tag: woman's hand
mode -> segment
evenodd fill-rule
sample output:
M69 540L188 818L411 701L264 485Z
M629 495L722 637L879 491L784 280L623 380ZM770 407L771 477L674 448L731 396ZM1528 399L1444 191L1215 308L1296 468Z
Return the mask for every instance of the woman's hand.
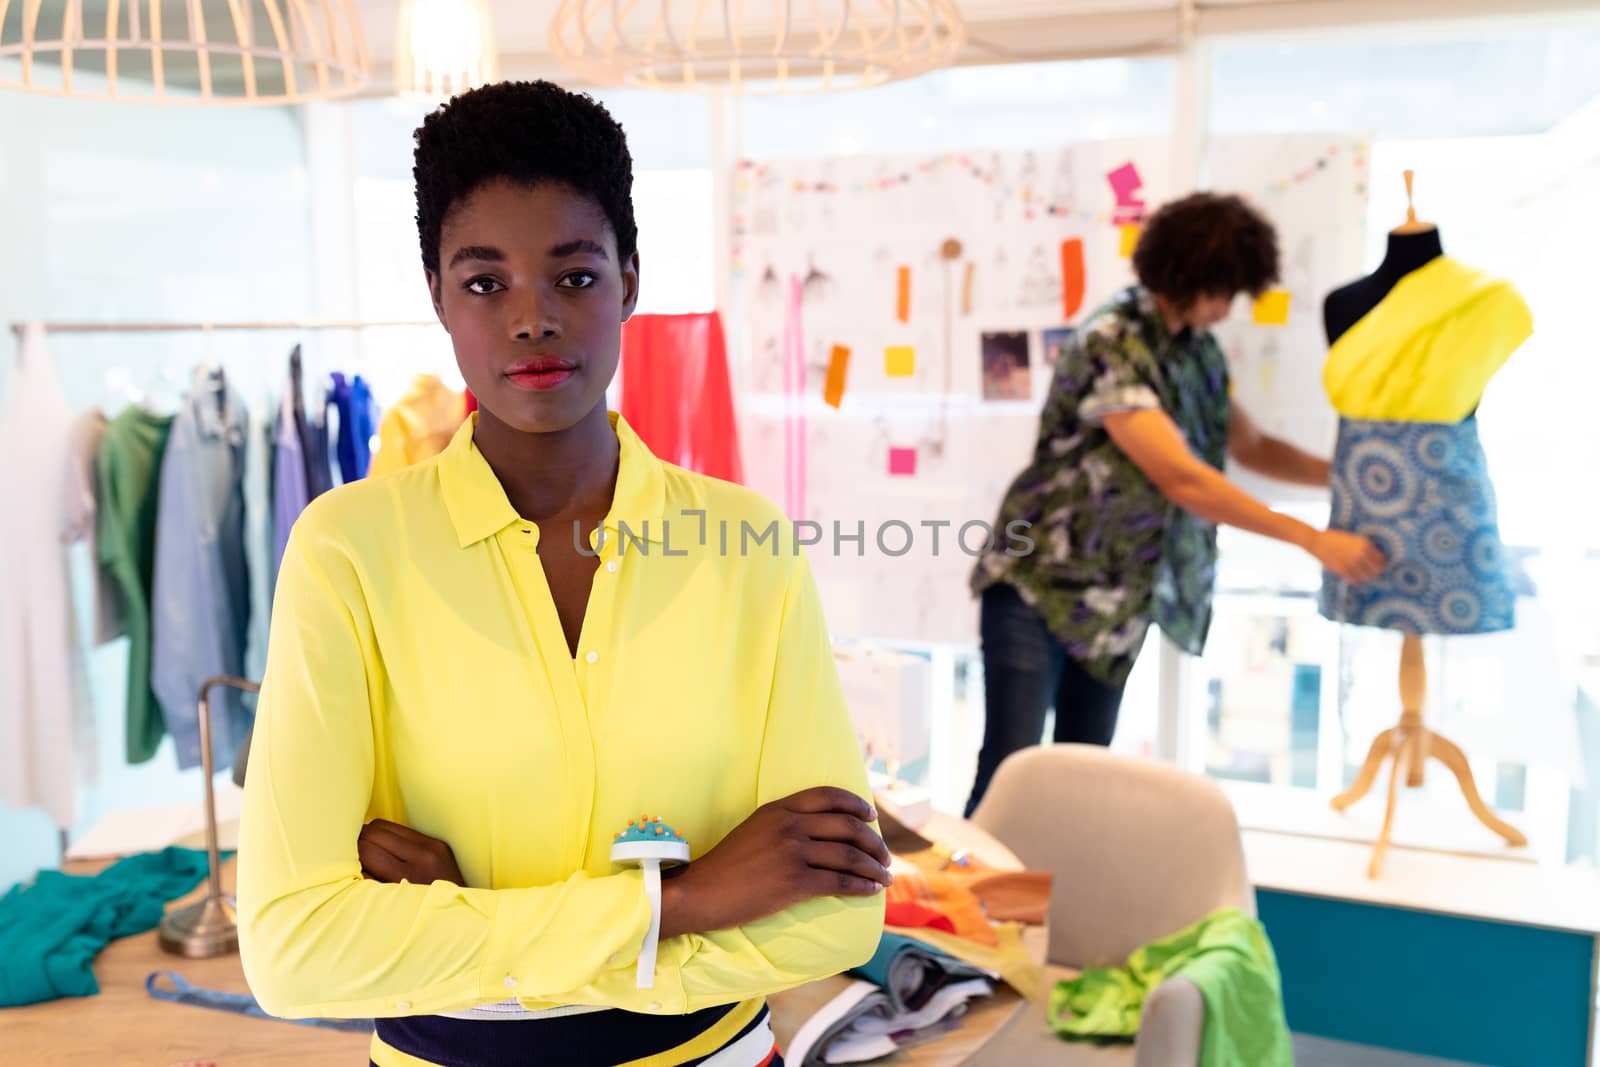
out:
M737 927L772 915L807 900L827 896L869 897L893 882L887 867L891 859L882 839L870 824L877 816L868 803L847 789L820 787L797 793L759 808L709 852L663 882L661 938Z
M462 887L466 885L449 844L408 827L379 819L365 824L358 837L358 853L365 876L380 882L393 883L404 881L414 884L429 885L436 881L447 881Z
M1327 569L1352 584L1368 581L1380 575L1387 565L1386 557L1376 544L1364 536L1337 530L1327 530L1316 533L1307 548Z

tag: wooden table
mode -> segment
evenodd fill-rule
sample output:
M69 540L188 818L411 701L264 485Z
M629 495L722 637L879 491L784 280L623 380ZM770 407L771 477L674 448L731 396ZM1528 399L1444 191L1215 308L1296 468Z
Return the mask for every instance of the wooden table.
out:
M162 952L154 931L110 943L93 964L102 992L92 998L72 998L21 1008L0 1010L0 1059L10 1067L162 1067L193 1061L224 1067L349 1067L367 1062L368 1036L249 1017L155 1000L145 992L145 978L155 970L173 970L197 987L232 992L249 992L236 953L208 960L184 959ZM993 997L975 1004L960 1029L943 1039L878 1062L899 1067L954 1067L965 1062L1021 1015L1026 1001L1008 988L1000 987ZM971 852L995 867L1020 868L1017 859L989 835L958 819L938 815L922 833ZM785 993L769 998L780 1038L792 1034L800 1022L784 1015ZM1043 961L1047 938L1042 928L1029 928L1025 942L1036 960ZM91 873L105 864L67 864L68 873ZM224 866L225 888L231 891L232 863ZM189 903L203 894L203 887L174 905Z

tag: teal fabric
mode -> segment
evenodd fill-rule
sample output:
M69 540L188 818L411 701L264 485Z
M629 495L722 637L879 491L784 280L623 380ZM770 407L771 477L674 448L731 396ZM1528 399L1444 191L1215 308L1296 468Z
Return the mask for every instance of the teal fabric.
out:
M75 876L53 870L41 871L32 883L16 885L0 901L0 1009L72 996L90 996L100 991L92 970L92 960L109 941L150 930L159 924L166 903L193 890L206 877L208 866L205 852L176 847L127 857L94 876Z
M1184 930L1136 950L1122 968L1090 969L1074 980L1058 982L1050 997L1049 1020L1056 1033L1070 1039L1130 1039L1136 1036L1143 1008L1151 993L1166 979L1180 975L1197 985L1206 1003L1200 1067L1293 1067L1293 1051L1283 1005L1280 976L1273 950L1261 923L1232 908L1217 911Z
M881 987L888 987L891 967L901 952L910 951L926 953L930 955L940 955L937 951L908 937L884 932L872 958L853 973Z
M891 933L883 933L873 958L850 973L882 988L889 998L894 1012L899 1014L919 1009L941 988L949 983L977 977L994 977L982 969L955 958L921 941Z

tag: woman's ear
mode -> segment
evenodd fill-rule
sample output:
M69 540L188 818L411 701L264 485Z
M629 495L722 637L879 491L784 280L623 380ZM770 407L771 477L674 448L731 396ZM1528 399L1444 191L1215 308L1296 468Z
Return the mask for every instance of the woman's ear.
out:
M437 318L448 334L449 329L442 300L442 282L439 274L425 268L425 277L431 301Z
M640 256L636 250L623 266L621 273L624 288L621 321L626 322L632 317L637 305L640 283Z

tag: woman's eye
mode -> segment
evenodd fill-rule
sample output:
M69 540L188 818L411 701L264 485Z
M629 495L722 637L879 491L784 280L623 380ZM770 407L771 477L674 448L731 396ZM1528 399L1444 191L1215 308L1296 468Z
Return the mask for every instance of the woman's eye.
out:
M597 274L587 271L577 271L563 277L558 284L562 287L581 289L592 287L598 280Z
M466 290L481 295L488 295L502 288L498 282L492 278L486 277L481 277L473 279L466 283Z

